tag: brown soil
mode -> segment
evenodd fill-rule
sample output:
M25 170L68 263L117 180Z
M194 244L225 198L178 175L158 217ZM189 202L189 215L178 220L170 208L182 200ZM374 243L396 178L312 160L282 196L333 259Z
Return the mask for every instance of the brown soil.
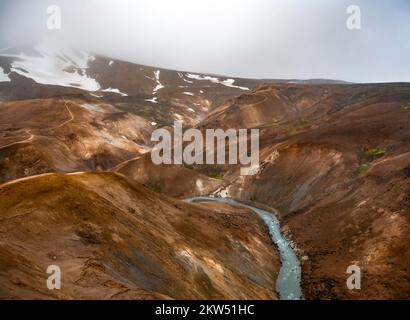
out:
M282 97L284 105L292 102L293 112L281 113L283 119L271 123L272 118L267 117L256 125L261 128L261 169L255 177L237 178L238 168L232 168L225 177L234 182L226 188L231 197L259 202L279 209L283 217L284 231L293 241L303 265L303 289L307 299L410 299L409 201L410 183L407 173L410 162L410 113L403 107L410 99L410 87L403 84L380 85L282 86L266 87L249 95L274 97L262 103L271 103L272 117L275 113L278 96ZM356 264L362 268L362 290L349 291L346 286L346 268L352 264ZM240 112L223 122L227 126L246 125L247 116L254 121L252 110L258 110L262 105L249 104L246 117ZM380 155L368 154L373 149L382 151ZM231 108L240 108L240 102L233 104ZM318 104L318 95L324 96ZM253 101L257 98L245 98ZM217 116L213 121L219 121Z
M0 284L0 299L123 299L277 299L274 289L279 267L278 255L270 240L267 230L262 221L249 211L224 205L189 204L156 194L137 184L132 184L122 176L111 173L86 173L73 175L51 174L11 182L0 187ZM49 265L59 265L62 273L62 290L48 290L46 286L47 275L46 270Z
M152 79L155 68L115 61L112 67L108 67L108 59L98 57L88 71L105 87L114 87L128 93L128 98L105 92L98 100L82 90L41 85L15 74L10 75L12 82L0 83L0 100L40 99L0 102L0 183L47 172L118 171L134 182L130 182L114 173L42 176L3 186L0 190L0 257L1 297L28 298L275 298L272 288L277 274L279 262L263 224L247 211L219 204L188 205L164 196L182 197L209 193L220 188L233 198L250 201L279 209L284 233L292 240L302 263L304 296L309 299L410 299L409 215L410 211L410 85L404 83L359 85L320 81L300 82L270 81L249 92L200 81L185 82L178 72L161 69L161 83L166 87L158 91L158 104L148 102L157 83ZM261 130L260 170L256 176L240 177L238 166L225 166L215 175L213 166L154 166L145 152L150 149L149 136L154 127L168 126L179 117L186 127L211 128L257 128ZM55 261L62 264L67 282L62 292L51 292L45 288L45 267ZM355 263L362 268L362 290L348 291L346 285L346 268ZM253 88L263 81L237 79L237 84ZM86 108L83 104L91 104L99 110ZM0 60L6 71L9 61ZM192 92L194 96L184 95L184 91Z
M106 170L136 155L141 154L149 150L150 136L153 127L148 121L136 115L123 112L110 105L93 100L70 96L64 97L1 103L0 108L0 183L23 177L52 171L66 172Z

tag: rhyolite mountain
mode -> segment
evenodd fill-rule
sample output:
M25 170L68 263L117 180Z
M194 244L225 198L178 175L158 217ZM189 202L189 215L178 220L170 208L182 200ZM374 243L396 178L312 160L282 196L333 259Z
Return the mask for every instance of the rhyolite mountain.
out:
M0 184L0 262L5 267L0 270L0 298L120 298L236 298L273 299L277 297L274 287L280 265L278 251L270 241L267 227L249 211L220 203L189 204L179 201L184 197L209 194L232 198L256 205L279 209L283 234L291 240L302 266L302 288L306 299L410 299L410 253L409 244L410 182L410 83L354 84L336 81L254 80L169 70L130 63L79 51L57 48L44 43L33 48L12 49L0 51ZM154 165L150 158L152 130L160 127L169 128L175 120L183 121L185 128L260 128L260 168L255 176L239 176L239 166L181 165ZM51 292L44 287L44 270L49 264L60 264L69 269L67 291ZM354 263L362 269L362 290L348 291L346 268Z

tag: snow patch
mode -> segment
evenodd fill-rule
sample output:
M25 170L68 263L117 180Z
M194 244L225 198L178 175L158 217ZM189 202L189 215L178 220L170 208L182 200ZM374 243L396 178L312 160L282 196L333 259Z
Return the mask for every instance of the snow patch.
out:
M11 81L8 75L8 74L5 73L3 68L1 66L0 69L0 82L9 82Z
M119 89L111 88L111 87L100 91L105 92L107 92L119 94L122 96L128 96L127 94L122 92Z
M144 99L144 101L151 102L156 104L157 102L157 97L153 97L152 99Z
M194 93L190 92L182 92L182 94L192 96L194 96Z
M227 79L221 82L223 83L220 83L228 87L237 88L243 90L247 90L245 91L251 90L247 87L243 87L234 85L235 80L233 79Z
M101 91L101 85L93 78L86 74L89 67L89 63L96 60L96 57L88 54L82 51L76 51L66 48L60 48L53 44L47 42L43 42L34 47L35 53L33 54L22 53L18 54L12 54L0 53L0 57L10 57L15 59L11 64L11 71L27 78L29 78L40 84L61 86L66 87L71 87L84 90L91 92L95 92L100 91L117 93L127 97L127 94L121 92L117 89L109 88ZM0 68L0 81L6 79L3 73L3 69ZM110 61L110 65L115 61Z
M160 79L160 70L155 70L157 71L154 71L155 80L157 84L156 86L153 90L153 95L155 95L158 91L159 90L165 87L161 84Z
M97 98L101 98L104 96L102 95L95 94L93 93L89 93L90 95L95 97Z
M109 63L109 66L112 66L114 62L112 59Z
M95 60L95 57L91 56L84 52L78 52L68 49L59 49L51 47L45 43L35 46L36 55L29 55L22 53L16 55L8 54L0 54L0 56L4 56L16 58L11 65L11 71L28 78L32 79L38 83L48 85L57 85L67 87L72 87L90 91L96 91L100 90L100 84L94 79L89 77L86 73L89 62Z
M249 88L245 87L238 86L234 85L235 80L233 79L220 80L219 78L215 77L208 76L204 76L196 74L187 73L186 75L188 78L197 80L202 81L209 81L213 83L220 84L225 86L239 89L244 90L250 90Z

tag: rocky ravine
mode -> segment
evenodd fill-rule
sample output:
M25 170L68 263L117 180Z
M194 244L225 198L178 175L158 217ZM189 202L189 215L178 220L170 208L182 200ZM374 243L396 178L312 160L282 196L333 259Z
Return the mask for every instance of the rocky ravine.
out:
M259 220L241 220L230 207L208 209L201 205L189 207L165 196L182 197L214 193L276 208L282 213L283 230L293 242L302 263L302 281L304 296L309 299L372 299L410 298L409 264L410 88L406 83L382 84L350 84L334 82L260 81L194 74L142 66L81 53L48 51L40 46L34 56L4 52L0 58L0 65L5 75L0 85L0 183L48 172L109 171L120 172L139 187L131 187L114 173L42 176L2 186L2 258L6 267L3 295L14 291L14 297L49 297L50 293L42 291L44 265L59 255L48 255L53 237L64 248L73 243L78 246L65 257L71 261L77 250L103 267L90 266L91 274L83 262L68 262L74 271L66 298L84 297L75 289L83 271L87 281L78 283L87 297L126 297L116 289L95 293L92 286L101 287L100 276L111 280L115 288L124 286L130 297L145 297L132 292L137 286L148 297L237 297L243 291L243 297L270 298L275 296L268 288L276 278L278 259ZM259 128L261 133L260 168L256 176L240 177L238 166L154 166L149 158L150 134L157 127L168 127L175 120L183 121L184 127L211 128ZM135 246L152 260L161 246L173 253L173 238L183 239L185 263L163 253L167 260L157 262L166 271L154 274L130 268L139 256L128 253ZM120 239L128 239L120 221L132 221L132 231L141 237L114 246L121 254L115 257L109 249L111 229L104 221L121 230ZM346 268L355 263L362 268L362 290L348 291L346 285ZM230 266L229 283L221 282L198 256L207 257L221 266ZM196 267L185 283L173 276L179 267L186 268L200 265L210 280L204 279ZM128 207L145 215L134 224L133 215L121 204L129 202L128 196L137 207ZM38 70L32 59L44 61L51 70ZM226 242L225 233L233 239L242 239L239 247ZM160 224L178 218L182 228ZM52 219L59 221L58 233L50 233ZM95 218L91 226L81 221L86 213ZM30 287L30 268L36 269L35 284ZM218 252L217 243L229 244L229 251ZM243 259L259 256L252 268ZM257 268L263 269L263 278L254 279ZM253 276L246 281L239 274L251 271ZM144 190L137 196L126 188ZM259 233L258 241L243 239ZM144 247L144 243L154 243L158 237L158 246ZM172 292L163 289L170 283L175 285ZM214 243L208 238L208 233L216 238ZM156 216L147 215L154 207ZM207 233L196 232L201 226ZM37 233L44 228L49 234ZM236 256L223 256L230 251ZM92 251L100 245L104 250ZM9 274L19 274L16 280ZM94 184L102 187L96 191Z
M81 173L68 175L58 174L48 174L11 182L0 187L0 299L9 299L277 299L274 287L280 265L278 255L269 237L268 230L261 220L248 210L220 204L189 204L157 194L114 173ZM63 277L61 290L48 290L46 286L47 275L46 270L49 265L59 265Z
M220 190L219 194L260 203L277 208L283 215L283 229L298 250L303 269L303 286L305 297L311 299L404 299L410 298L409 206L410 190L409 166L410 162L410 114L409 110L410 88L408 84L380 84L376 85L351 85L305 86L292 85L265 87L248 94L231 105L232 110L213 117L212 121L231 127L246 125L247 118L261 129L261 166L257 176L239 177L237 168L231 168L223 173L226 186ZM346 288L347 267L353 264L360 266L362 271L362 290L351 291ZM273 117L257 118L261 108L270 112ZM261 104L248 103L257 99ZM210 126L210 118L203 125Z

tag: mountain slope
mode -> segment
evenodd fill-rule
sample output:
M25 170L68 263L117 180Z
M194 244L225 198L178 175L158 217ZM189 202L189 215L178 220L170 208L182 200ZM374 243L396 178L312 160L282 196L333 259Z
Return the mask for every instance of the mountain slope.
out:
M294 243L303 267L303 290L306 298L339 299L407 299L410 295L410 288L408 284L410 252L407 246L409 240L409 204L410 184L408 169L410 165L410 109L410 84L327 85L283 84L266 85L226 102L196 126L200 129L213 128L260 128L260 168L255 176L239 176L239 166L190 166L189 170L194 171L198 174L218 170L219 176L223 176L218 188L212 191L218 195L276 207L282 213L283 230ZM149 161L148 154L127 162L126 169L118 170L136 181L144 181L143 169ZM361 291L351 291L346 288L347 266L357 264L362 268L363 284ZM180 194L172 187L175 176L160 175L164 178L158 182L162 192L176 196L199 193L195 187L189 187ZM177 180L184 186L193 186L196 178L193 173L182 173L187 167L179 166L181 174ZM152 166L149 171L154 178L157 172L165 172L167 166ZM203 186L206 192L215 186L204 180Z
M62 95L79 94L109 102L120 108L124 108L157 123L170 124L175 120L179 120L191 125L197 123L211 110L227 99L238 95L253 88L259 82L254 80L236 79L169 70L134 64L57 46L49 42L43 42L32 48L14 48L0 53L0 101L45 98Z
M116 171L156 192L143 191L141 197L133 196L133 203L141 204L140 210L158 209L155 214L168 221L186 214L182 229L161 229L162 241L157 245L170 250L172 239L183 234L188 250L181 250L186 263L203 266L204 260L193 254L191 246L204 243L200 254L223 266L231 267L230 283L221 282L212 273L208 280L201 277L189 279L196 289L191 291L167 274L145 275L137 280L147 283L155 282L155 291L142 284L132 297L237 297L242 290L249 297L274 297L265 289L278 268L275 259L261 246L250 256L260 258L252 268L251 286L239 276L249 264L243 261L243 248L254 247L260 239L233 249L235 254L226 259L206 236L210 235L223 244L228 229L231 238L249 237L259 229L258 222L240 212L239 221L230 224L237 208L196 206L188 207L163 195L180 197L212 193L279 209L284 233L293 241L303 268L302 283L305 297L309 299L408 299L410 295L409 267L410 129L410 87L409 83L353 84L322 80L302 81L273 80L259 81L173 71L138 65L89 54L48 49L2 53L0 60L0 182L47 172ZM240 176L239 165L155 166L150 159L150 133L157 127L169 128L176 119L182 121L185 128L260 128L260 168L255 176ZM72 214L82 214L82 207L94 202L94 192L109 202L97 200L98 210L87 208L96 218L93 224L100 224L99 211L120 210L125 197L124 185L115 173L104 174L54 175L26 180L9 185L0 206L15 198L14 208L5 208L4 238L15 216L9 210L20 210L17 203L26 191L26 184L45 193L35 194L27 212L36 212L38 206L46 216L53 207L60 208L62 199L71 198L82 205L70 209L62 224L73 229ZM353 292L346 288L347 266L356 264L362 268L362 290ZM143 220L129 221L136 234L143 225L147 243L156 243L151 234L159 229L157 222L149 224ZM170 274L180 267L178 260L162 252L169 260L163 262ZM128 268L131 263L105 256L104 261L115 261L115 266L136 277ZM56 191L51 208L43 208L42 197ZM17 262L14 248L4 251L3 260ZM167 291L164 283L173 280L178 296ZM258 268L267 272L262 282L254 278ZM144 248L144 253L152 257L159 248ZM32 229L20 230L30 240ZM116 276L108 272L103 276L120 282ZM16 279L8 288L27 282ZM201 234L199 225L211 227ZM11 237L3 242L11 245L15 239ZM263 256L270 260L263 266ZM216 289L209 290L209 280ZM159 222L149 215L149 221ZM66 297L76 297L71 291ZM114 223L105 216L103 221ZM29 289L20 295L31 294ZM42 189L50 181L50 188ZM44 69L52 75L47 78Z
M217 192L222 195L261 203L278 208L283 216L284 230L298 248L303 270L303 286L306 298L383 299L407 299L410 295L408 282L410 254L407 244L409 240L409 206L410 182L406 169L410 164L410 115L408 107L410 99L410 88L408 84L378 84L374 85L342 85L320 86L293 85L266 87L249 94L250 98L264 96L268 99L262 104L244 103L242 98L230 106L238 112L225 112L204 122L205 127L223 124L228 127L245 126L258 126L261 130L260 170L256 176L238 177L238 168L230 168L224 177L232 183ZM362 269L363 284L361 291L349 291L345 285L347 277L346 270L350 264L358 264ZM252 117L260 112L262 108L268 108L271 115L264 118Z
M132 184L123 177L112 173L84 173L70 175L52 174L33 177L0 186L0 260L2 267L0 271L0 298L15 299L153 299L173 298L182 299L277 299L276 294L273 290L279 267L279 259L275 248L272 244L266 227L258 217L246 210L225 205L192 205L158 195L136 184ZM61 269L62 290L48 290L46 286L47 275L46 270L49 265L58 265Z
M0 183L23 177L53 171L65 172L107 170L116 165L136 155L141 154L149 150L151 132L155 127L148 121L134 114L124 112L109 104L93 99L87 99L82 96L64 96L56 98L0 103Z

